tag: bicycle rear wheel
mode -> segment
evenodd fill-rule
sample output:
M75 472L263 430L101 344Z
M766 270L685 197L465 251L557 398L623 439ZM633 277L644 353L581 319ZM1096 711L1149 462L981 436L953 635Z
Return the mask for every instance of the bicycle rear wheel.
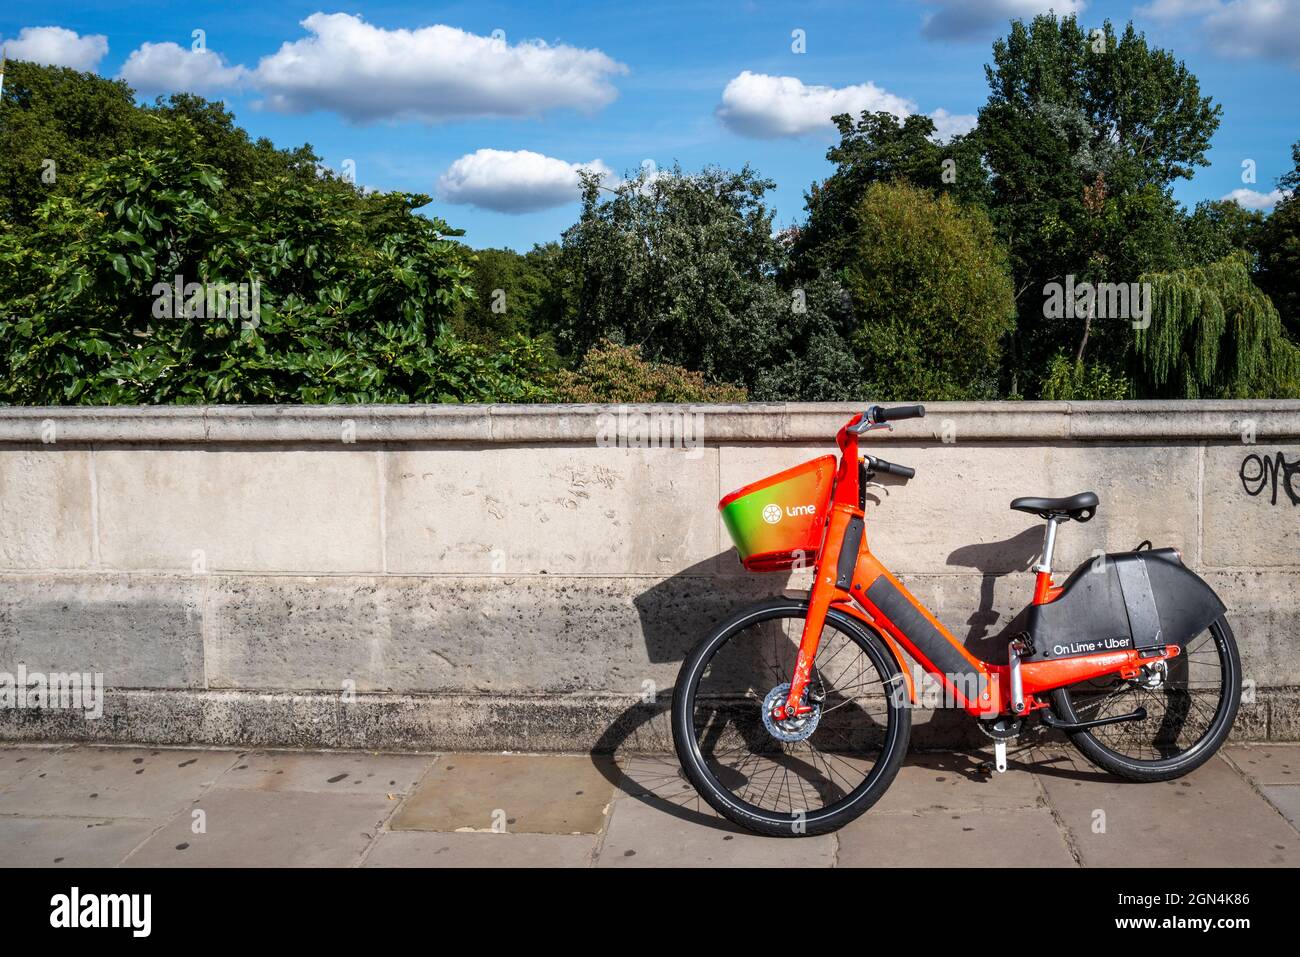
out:
M1128 681L1114 674L1052 691L1052 702L1058 716L1070 722L1115 716L1144 707L1148 716L1145 720L1112 724L1070 734L1071 740L1094 765L1118 775L1136 781L1161 781L1184 775L1207 761L1229 735L1241 698L1241 665L1235 640L1226 619L1221 617L1183 647L1181 655L1164 663L1164 669L1145 668L1142 676Z
M900 664L880 638L847 614L833 610L827 618L805 701L815 708L812 715L797 722L774 722L770 708L788 692L808 604L800 599L777 599L746 610L722 625L696 647L682 667L674 693L672 714L675 746L686 775L703 798L724 817L748 829L774 836L816 835L839 828L868 809L889 787L906 753L911 721Z

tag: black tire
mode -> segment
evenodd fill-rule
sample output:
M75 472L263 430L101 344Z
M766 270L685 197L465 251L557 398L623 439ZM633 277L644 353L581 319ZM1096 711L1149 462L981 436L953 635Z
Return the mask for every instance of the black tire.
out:
M1059 718L1072 722L1128 712L1139 706L1147 707L1149 717L1144 721L1110 725L1069 734L1072 743L1097 767L1124 778L1142 782L1156 782L1181 777L1208 761L1229 735L1239 707L1241 695L1241 663L1235 640L1226 619L1220 616L1209 628L1184 646L1183 653L1170 661L1170 677L1163 688L1155 691L1112 678L1109 687L1096 683L1083 683L1052 691L1052 704ZM1215 677L1209 678L1212 658Z
M912 723L900 664L886 644L869 628L841 611L830 611L814 673L824 709L808 739L794 743L781 742L764 728L762 702L774 680L779 685L787 656L791 669L808 601L781 597L748 608L722 624L694 648L680 670L672 701L672 727L676 751L687 778L711 807L733 823L761 834L784 837L819 835L838 829L870 808L888 789L906 755ZM762 806L772 780L756 802L747 799L763 760L785 775L789 809ZM838 664L845 681L826 677L836 666L822 656L837 647L856 647L861 655ZM712 681L702 695L700 682L716 673L723 682L730 681L736 688L719 691ZM741 657L732 665L730 656L714 666L715 657L730 646ZM720 758L731 751L743 755L737 767L724 766ZM794 646L786 650L779 635L788 625ZM882 711L883 727L862 703ZM846 709L836 719L823 718L836 708ZM763 663L770 635L773 659ZM855 660L860 667L856 674L848 674ZM740 744L718 753L717 746ZM851 786L858 773L863 781Z

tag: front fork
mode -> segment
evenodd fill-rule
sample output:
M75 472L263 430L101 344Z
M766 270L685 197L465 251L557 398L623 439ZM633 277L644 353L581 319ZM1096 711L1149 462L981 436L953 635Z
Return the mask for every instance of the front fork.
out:
M855 537L848 534L855 520L860 530L864 511L844 504L835 504L832 509L821 553L814 571L814 580L809 599L809 605L789 692L784 703L772 710L774 720L782 721L812 712L813 708L802 701L810 681L818 648L828 611L832 603L849 598L852 578L862 541L861 534ZM852 550L850 555L845 549L846 537Z

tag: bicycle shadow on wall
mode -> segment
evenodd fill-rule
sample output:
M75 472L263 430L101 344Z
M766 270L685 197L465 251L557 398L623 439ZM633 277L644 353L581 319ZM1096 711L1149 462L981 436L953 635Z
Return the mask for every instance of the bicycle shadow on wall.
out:
M1005 619L995 607L996 581L1030 570L1041 555L1042 531L1037 527L1030 527L1010 539L962 546L949 553L946 566L978 572L981 578L978 606L962 624L969 630L964 643L968 651L983 659L1002 663L1006 662L1005 645L998 650L995 638L1010 616ZM1018 612L1020 606L1014 606L1012 613Z
M732 548L655 584L634 599L649 663L679 665L703 636L739 609L778 594L803 594L808 577L788 574L751 574L743 571ZM619 790L670 815L730 831L737 830L714 815L683 776L673 749L670 719L672 688L655 688L653 694L620 712L590 750L594 762ZM1031 567L1041 548L1041 531L1032 527L1007 540L962 546L948 555L948 566L976 571L981 577L978 606L964 623L967 647L988 655L1004 617L995 607L995 579ZM942 709L927 711L925 721L913 725L913 750L958 747L957 753L942 756L943 769L975 778L984 778L987 758L981 750L987 743L966 713Z
M786 591L791 575L754 575L743 572L733 548L697 563L653 585L633 599L648 660L651 664L679 666L702 637L740 608ZM713 814L682 775L673 747L670 718L672 686L661 688L619 713L591 748L592 761L619 791L672 816L732 833L745 832Z

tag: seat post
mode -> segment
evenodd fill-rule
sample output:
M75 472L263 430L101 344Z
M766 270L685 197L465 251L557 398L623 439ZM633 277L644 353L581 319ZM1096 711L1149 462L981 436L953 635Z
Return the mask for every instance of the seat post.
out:
M1050 575L1052 570L1052 561L1056 536L1056 529L1059 518L1052 514L1047 519L1042 552L1040 563L1032 569L1037 573Z

